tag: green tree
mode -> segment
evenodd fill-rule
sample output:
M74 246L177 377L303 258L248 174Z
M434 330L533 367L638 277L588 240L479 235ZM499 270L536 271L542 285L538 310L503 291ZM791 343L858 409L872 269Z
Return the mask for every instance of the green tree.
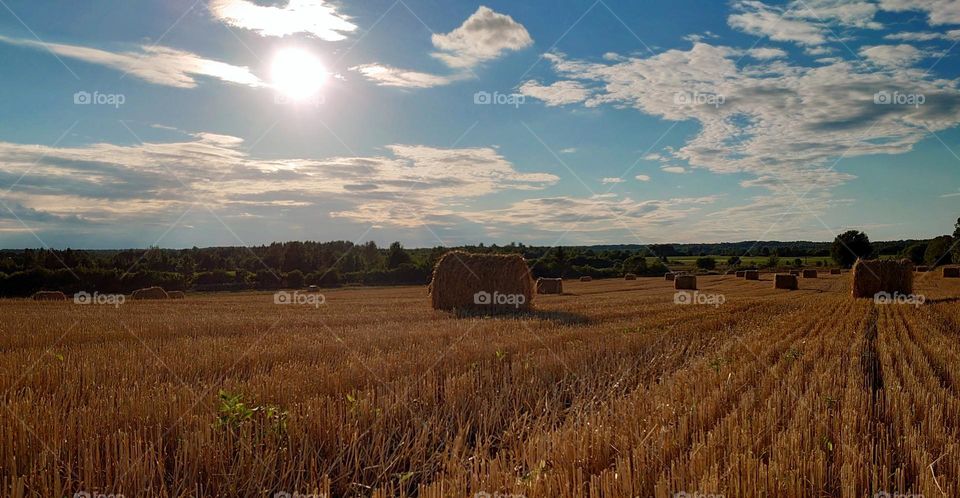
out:
M960 264L960 245L955 245L953 251L953 262ZM953 235L954 241L960 241L960 219L959 217L955 226L955 230Z
M411 264L411 258L399 242L393 242L389 248L387 258L387 265L388 269L394 269L404 264Z
M712 270L716 268L716 260L711 257L701 257L696 260L696 267L707 270Z
M304 274L299 270L295 270L290 272L285 275L286 285L289 288L298 289L304 287Z
M849 268L855 263L858 258L868 258L873 252L873 247L868 237L865 233L854 230L850 230L836 237L831 247L831 256L834 261L842 267Z
M950 251L953 244L953 237L949 235L943 235L932 240L929 244L925 253L924 260L926 264L933 266L938 266L949 263L951 259Z
M918 242L907 247L902 254L904 258L910 259L915 265L923 265L925 262L925 256L928 245L927 243L922 243Z
M623 273L646 274L648 270L648 267L646 257L641 255L632 255L623 262Z
M732 267L738 266L740 265L742 261L740 257L738 256L732 256L727 260L727 264Z

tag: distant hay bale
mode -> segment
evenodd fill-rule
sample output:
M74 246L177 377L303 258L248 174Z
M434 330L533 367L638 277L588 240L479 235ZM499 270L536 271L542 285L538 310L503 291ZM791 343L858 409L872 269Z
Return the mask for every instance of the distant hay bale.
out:
M736 276L739 278L745 278L747 272L744 270L740 270L742 271L736 271Z
M563 294L563 278L538 278L536 287L538 294Z
M960 267L944 267L942 270L942 278L960 278Z
M744 278L747 280L759 280L760 278L760 272L757 270L746 270L745 273Z
M670 272L664 274L664 279L667 281L674 281L677 275L677 274Z
M786 274L776 274L774 280L774 289L798 290L798 279L796 275Z
M818 278L818 271L814 269L810 270L809 270L804 269L802 273L802 277L806 279L808 278L812 278L814 279Z
M131 296L133 300L154 300L169 299L169 296L165 290L160 287L148 287L150 288L139 289L134 291Z
M853 282L852 293L854 298L874 298L877 293L884 292L888 293L913 294L913 264L908 260L895 261L891 260L858 260L853 268Z
M675 288L677 290L697 290L697 280L696 276L692 275L677 275L674 280Z
M631 281L633 281L637 279L637 275L636 275L632 273L628 273L624 275L624 280Z
M37 301L67 301L67 296L63 292L57 291L40 291L32 294L32 300Z
M789 273L790 275L795 276L800 276L802 272L799 270L790 270Z
M831 269L830 272L831 275L841 275L842 273L843 272L839 269Z
M579 280L581 282L590 282L594 279L590 276L581 276Z
M929 272L930 270L931 269L927 266L917 266L915 271L918 272Z
M181 291L169 291L167 294L170 299L185 299L185 293Z
M432 307L439 310L510 311L527 310L532 302L536 286L526 262L521 255L474 254L461 251L452 251L443 255L435 265L429 290Z

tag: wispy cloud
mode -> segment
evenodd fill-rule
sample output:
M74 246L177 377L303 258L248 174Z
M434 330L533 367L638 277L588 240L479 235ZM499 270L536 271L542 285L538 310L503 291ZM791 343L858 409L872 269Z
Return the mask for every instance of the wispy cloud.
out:
M349 68L359 73L369 80L375 82L381 86L386 86L408 88L429 88L446 85L460 78L453 76L443 76L397 68L380 64L367 64Z
M301 33L306 33L325 41L337 41L345 39L347 34L354 32L358 28L345 16L338 13L336 8L324 0L290 0L283 7L260 5L248 0L212 0L209 7L214 17L229 25L254 31L263 36L283 36Z
M38 50L48 50L59 56L115 69L153 84L183 88L192 88L197 86L196 76L204 76L214 78L227 82L255 87L264 85L262 81L247 68L205 58L192 53L161 46L141 46L135 51L115 52L82 46L53 43L44 43L33 40L13 38L0 35L0 42Z

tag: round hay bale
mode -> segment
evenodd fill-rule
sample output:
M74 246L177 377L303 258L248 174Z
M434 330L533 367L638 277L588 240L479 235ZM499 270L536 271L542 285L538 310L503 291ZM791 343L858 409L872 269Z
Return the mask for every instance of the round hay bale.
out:
M462 251L451 251L442 256L435 265L429 290L432 307L439 310L468 310L494 312L526 310L531 306L536 286L526 262L520 254L499 255L493 254L475 254Z
M693 275L679 275L675 277L674 282L676 290L697 290L697 277Z
M802 271L802 277L806 279L809 278L815 279L818 278L818 271L814 269L806 269Z
M31 296L32 300L37 301L67 301L67 296L63 292L59 291L40 291L35 293Z
M830 272L831 275L841 275L842 273L841 269L831 269Z
M536 287L538 294L563 294L563 278L538 278Z
M636 275L632 273L628 273L624 275L624 280L630 281L634 281L637 280L637 275Z
M181 291L169 291L167 294L170 299L185 299L185 293Z
M747 280L759 280L760 278L760 272L757 270L746 270L745 273L744 278Z
M796 275L786 274L776 274L774 280L774 289L798 290L798 279Z
M669 272L667 273L665 273L664 277L666 281L674 281L677 275L677 274Z
M960 267L944 267L942 270L942 278L960 278Z
M590 276L581 276L579 279L580 282L590 282L594 279Z
M741 271L736 271L736 277L741 278L745 278L747 272L744 270L739 270Z
M133 300L156 300L169 299L169 296L165 290L160 287L152 287L148 288L140 289L134 291L131 296Z
M913 294L913 272L914 266L910 260L895 261L891 260L858 260L853 268L853 276L852 295L856 298L874 298L877 293L884 292L888 293Z

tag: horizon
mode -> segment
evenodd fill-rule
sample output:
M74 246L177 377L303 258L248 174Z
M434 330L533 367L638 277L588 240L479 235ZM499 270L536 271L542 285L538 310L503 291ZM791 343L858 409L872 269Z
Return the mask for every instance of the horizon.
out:
M0 122L0 246L101 249L254 246L297 240L398 241L411 248L523 242L528 245L711 244L761 240L827 241L848 229L862 230L877 240L924 240L950 233L960 191L960 94L960 16L950 5L934 2L809 0L698 2L577 1L558 9L542 2L489 1L436 5L426 1L229 0L62 3L55 9L22 0L12 0L0 12L0 49L9 77L0 82L7 118Z

